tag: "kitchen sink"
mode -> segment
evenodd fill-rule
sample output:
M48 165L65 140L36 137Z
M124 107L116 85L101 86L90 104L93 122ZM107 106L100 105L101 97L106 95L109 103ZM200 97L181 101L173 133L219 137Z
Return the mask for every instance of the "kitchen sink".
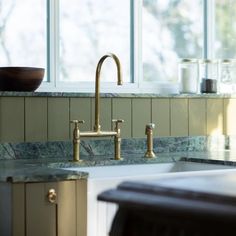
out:
M63 169L68 170L88 172L89 174L89 178L92 179L97 178L95 179L118 178L134 177L149 176L155 176L161 174L169 173L184 172L202 171L217 170L234 169L234 167L228 165L203 163L183 161L176 161L178 162L168 163L144 164L121 165L107 166L85 167L77 167L79 166L63 168Z

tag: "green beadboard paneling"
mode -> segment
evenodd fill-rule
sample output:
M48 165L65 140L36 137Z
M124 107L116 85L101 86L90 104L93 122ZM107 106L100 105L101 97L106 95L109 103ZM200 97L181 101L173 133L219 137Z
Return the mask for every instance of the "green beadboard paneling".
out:
M189 136L202 136L206 135L206 103L205 99L189 99Z
M27 97L25 99L25 137L26 141L47 141L47 98Z
M171 109L171 136L188 136L188 100L186 99L170 99Z
M70 125L69 122L69 98L48 98L48 140L51 141L69 140L69 129Z
M216 135L223 134L223 99L207 99L207 135Z
M125 122L121 124L121 136L124 138L130 138L131 136L131 129L132 125L131 120L131 99L121 98L116 98L112 99L112 119L123 119L124 121Z
M224 99L224 134L227 135L236 135L236 99Z
M125 120L125 123L121 125L122 138L139 137L145 137L145 124L152 122L156 124L154 131L154 136L183 136L224 134L229 135L236 135L236 123L234 118L236 115L236 99L232 98L129 98L101 98L100 122L103 130L112 130L111 121L114 118L120 118ZM94 98L74 98L46 97L0 97L0 142L44 141L49 140L49 141L66 140L70 139L69 135L70 131L70 119L83 119L86 123L80 126L82 131L88 130L92 130L94 125Z
M0 100L0 138L1 142L23 142L25 138L24 137L24 98L22 97L1 97Z
M152 99L152 121L155 125L154 134L154 136L170 136L170 100L168 99L160 99L156 98L158 99Z
M132 100L132 136L135 137L145 137L145 125L151 122L151 99L141 98L136 98Z
M111 98L100 98L100 120L101 130L105 131L106 130L111 130L111 125L112 121L111 114ZM94 128L95 116L95 99L92 99L92 128Z
M89 98L71 98L70 101L70 120L84 120L85 122L84 124L80 124L80 130L83 131L88 131L92 130L91 115L91 99ZM72 131L74 127L75 126L71 124L71 134L72 136Z

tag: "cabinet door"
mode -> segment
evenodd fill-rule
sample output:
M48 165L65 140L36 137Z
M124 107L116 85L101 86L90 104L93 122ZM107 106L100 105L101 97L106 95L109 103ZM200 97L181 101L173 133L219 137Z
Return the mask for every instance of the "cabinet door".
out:
M76 236L76 206L76 200L77 202L76 195L76 181L64 181L58 183L58 200L57 204L58 208L57 210L58 218L57 216L58 222L57 221L58 226L58 236Z
M27 183L26 186L26 236L57 236L57 205L50 203L47 199L47 183ZM57 192L57 184L54 184L54 188Z
M62 181L64 182L50 183L27 183L26 186L26 235L29 236L76 236L76 197L75 190L76 186L75 181ZM57 195L56 199L54 203L49 202L48 197L48 193L50 189L54 189Z
M15 236L25 236L25 184L23 183L14 183L12 186L12 235Z

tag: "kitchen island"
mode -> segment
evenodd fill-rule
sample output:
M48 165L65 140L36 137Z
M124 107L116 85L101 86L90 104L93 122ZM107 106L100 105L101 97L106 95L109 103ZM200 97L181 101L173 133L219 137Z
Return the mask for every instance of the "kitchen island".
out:
M166 178L148 181L142 181L124 182L115 189L106 191L99 195L98 199L119 204L119 208L114 219L111 230L111 236L137 236L156 235L161 236L168 235L183 236L181 235L196 236L194 235L203 236L222 236L235 235L236 229L236 172L231 170L225 170L224 172L218 173L202 173L201 175L189 174L188 178L181 176L176 176L173 178Z

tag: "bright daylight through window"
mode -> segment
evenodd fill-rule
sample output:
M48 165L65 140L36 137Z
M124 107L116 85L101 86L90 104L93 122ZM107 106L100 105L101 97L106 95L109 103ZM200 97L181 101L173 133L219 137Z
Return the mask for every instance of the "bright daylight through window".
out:
M46 2L43 0L38 0L34 1L30 0L0 0L0 66L33 66L46 67L47 63L46 58L47 58L46 45L46 13Z
M60 91L69 88L69 90L84 88L91 91L94 85L95 70L99 58L107 52L113 52L118 56L122 64L124 83L129 92L147 91L155 85L166 84L170 87L177 83L178 75L178 63L181 58L233 59L236 55L236 25L235 21L236 1L230 0L197 0L193 1L187 0L121 0L117 1L105 0L25 0L0 0L0 66L32 66L45 67L47 71L41 91L49 84L49 88L57 87ZM104 64L102 84L108 84L115 81L115 66L108 61ZM138 90L145 85L148 90ZM109 91L111 93L114 86L110 86Z
M177 78L177 67L179 58L200 58L202 54L203 36L203 25L202 21L203 17L202 4L202 0L197 0L191 1L187 0L173 1L157 1L143 0L142 20L142 50L143 72L143 77L144 81L176 82Z
M117 54L122 63L123 75L124 82L129 82L130 78L130 6L129 1L125 0L114 1L108 0L98 0L94 1L88 0L70 0L69 5L67 0L60 0L60 72L59 79L66 82L75 81L94 81L95 72L95 68L99 58L108 51ZM113 62L103 70L104 73L109 72L107 76L103 77L102 81L115 81L114 75L115 67ZM107 62L103 65L106 66Z

